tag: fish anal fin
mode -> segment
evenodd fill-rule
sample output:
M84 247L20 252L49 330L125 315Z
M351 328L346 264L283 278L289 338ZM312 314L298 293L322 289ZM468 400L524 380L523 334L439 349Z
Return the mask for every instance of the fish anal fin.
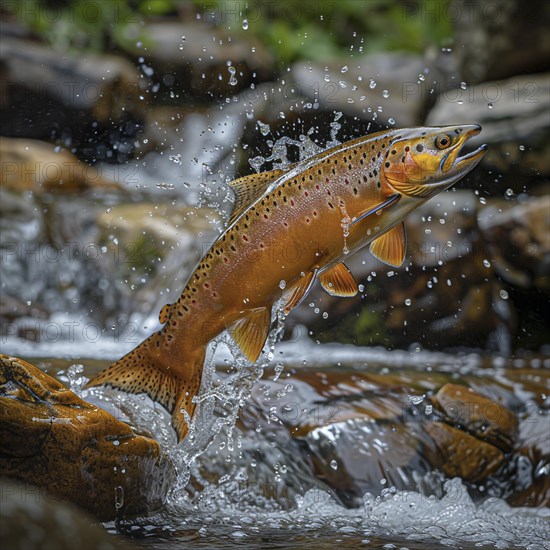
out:
M286 298L283 308L285 314L287 314L299 304L307 294L311 288L315 280L316 271L312 271L305 274L293 285L288 289L285 296Z
M267 172L257 173L242 177L229 183L229 184L235 195L235 205L229 220L229 225L259 197L264 193L271 183L284 174L286 170L278 169Z
M372 254L381 261L394 267L398 267L402 265L405 257L406 247L406 236L404 223L402 222L385 233L373 241L370 245L369 249Z
M170 313L172 308L173 304L167 304L162 307L162 308L159 314L159 321L161 324L165 324L168 319Z
M320 275L319 278L322 286L327 293L333 296L346 297L352 297L356 295L358 291L358 287L356 282L348 267L342 262L335 265Z
M243 316L234 323L228 328L228 332L237 344L247 359L253 363L257 360L264 346L269 332L271 317L269 310L266 308L256 308L245 312Z

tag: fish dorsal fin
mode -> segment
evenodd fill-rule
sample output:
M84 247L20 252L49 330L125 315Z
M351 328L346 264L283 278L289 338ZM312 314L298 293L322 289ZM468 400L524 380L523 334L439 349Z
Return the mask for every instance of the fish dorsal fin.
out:
M369 249L372 254L381 261L394 267L398 267L402 265L405 257L406 245L406 237L404 223L402 222L385 233L373 241L370 245Z
M305 274L293 285L287 290L285 297L286 299L283 308L285 314L287 314L298 305L307 294L311 288L315 280L316 271L312 271Z
M162 308L159 314L159 320L161 324L165 324L168 319L168 317L174 304L167 304L162 307Z
M256 308L245 312L242 318L241 318L228 328L229 333L249 361L253 363L257 360L263 348L267 338L269 330L271 318L268 308Z
M356 295L358 291L358 286L352 274L345 264L342 262L335 265L323 273L319 277L321 284L327 293L333 296L346 297L352 297Z
M229 185L235 194L235 203L234 208L229 220L230 224L251 204L259 197L263 194L271 183L284 174L287 170L278 169L267 172L257 173L242 177L229 183Z

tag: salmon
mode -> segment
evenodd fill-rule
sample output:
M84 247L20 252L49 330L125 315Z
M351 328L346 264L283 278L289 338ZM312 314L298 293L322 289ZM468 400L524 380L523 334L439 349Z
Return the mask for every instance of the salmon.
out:
M342 144L284 168L243 177L230 183L236 197L234 210L226 228L204 256L190 277L178 300L160 311L161 329L87 383L87 387L107 385L132 393L146 393L172 413L172 423L180 441L185 437L195 408L194 397L199 393L206 350L210 341L224 331L228 332L248 360L253 363L259 358L269 333L274 303L288 315L306 296L316 281L332 296L351 297L358 292L357 282L342 260L368 245L371 254L391 266L400 266L405 259L406 241L403 219L411 212L435 195L450 187L478 164L488 149L485 145L468 154L461 155L464 144L482 130L477 124L452 127L397 129L371 134Z

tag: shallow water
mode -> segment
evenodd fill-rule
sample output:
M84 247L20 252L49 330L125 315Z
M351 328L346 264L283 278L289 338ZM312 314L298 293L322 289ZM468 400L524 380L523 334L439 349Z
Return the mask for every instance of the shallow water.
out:
M459 479L446 480L437 472L423 472L418 484L429 488L430 497L417 490L399 490L394 487L375 487L364 495L360 506L348 509L334 492L310 470L277 426L277 418L292 392L301 370L329 373L347 372L381 375L407 382L416 396L447 381L459 381L497 395L510 390L520 402L536 404L542 422L548 420L548 377L550 358L538 356L508 358L467 353L455 355L418 350L407 352L339 345L317 345L308 340L288 343L283 342L268 350L259 367L234 369L230 350L221 343L211 355L206 369L208 386L195 429L195 440L177 448L167 413L144 396L130 396L104 389L81 391L84 381L118 355L107 346L99 353L95 346L81 347L77 361L70 343L66 347L66 360L32 359L36 364L57 375L79 393L155 436L178 467L178 479L164 508L151 516L104 524L106 529L117 536L129 536L138 547L169 549L186 545L196 548L294 548L313 543L319 548L348 547L418 549L453 548L515 548L550 549L550 511L546 508L510 507L502 497L471 497L466 484ZM254 430L243 425L236 412L246 404L250 392L260 393L269 401L266 414L272 419ZM263 375L266 382L277 379L288 392L269 393L258 379ZM86 359L85 355L104 356L102 361ZM541 447L548 457L548 445L541 441ZM39 356L45 350L34 348Z

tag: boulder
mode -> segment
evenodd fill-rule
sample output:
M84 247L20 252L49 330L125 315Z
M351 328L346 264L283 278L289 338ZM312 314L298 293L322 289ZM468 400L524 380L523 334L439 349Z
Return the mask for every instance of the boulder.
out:
M474 2L467 0L458 0L450 5L434 5L435 15L451 21L454 25L455 43L461 45L457 50L462 77L469 82L478 83L490 80L506 78L519 74L548 70L549 66L550 39L548 35L547 22L550 17L550 4L545 0L508 0L488 3Z
M55 498L71 501L105 522L116 517L147 513L158 508L163 504L175 474L171 462L163 455L157 442L149 438L136 434L130 427L104 411L84 401L57 381L25 361L2 355L0 361L0 475L43 488Z
M546 73L517 76L506 80L490 81L462 88L457 85L444 90L439 95L436 103L427 116L426 124L432 126L443 126L459 122L463 124L473 123L480 124L484 130L480 134L471 139L471 146L476 147L484 143L489 144L489 151L483 161L483 165L497 167L504 175L504 181L518 192L524 191L525 178L518 180L517 175L530 177L550 174L550 135L548 121L547 106L550 100L550 75ZM502 194L502 181L498 181L498 186L484 185L484 190Z
M84 55L61 54L47 45L12 37L3 37L0 53L0 64L3 68L3 94L0 110L4 135L44 139L49 139L53 129L63 128L62 134L66 137L66 128L76 132L92 123L108 125L140 110L140 95L147 82L131 62L119 56L88 53Z
M75 192L90 189L101 189L107 191L120 191L121 187L103 175L96 167L87 165L67 150L49 143L36 140L0 137L0 185L10 190L20 192L29 190L39 194L47 192Z
M115 537L97 524L97 519L83 511L79 508L56 497L44 490L44 488L20 483L12 479L0 478L0 490L2 506L2 513L0 517L0 532L2 536L2 544L5 548L16 549L29 549L34 548L62 550L71 550L76 547L109 550L128 550L135 547L127 542L120 536Z
M301 62L292 66L291 73L298 93L308 98L312 102L318 103L321 108L328 109L375 122L383 127L407 127L421 124L426 108L433 95L428 90L436 84L441 75L429 61L418 55L401 52L368 54L347 65L330 62L325 66Z
M550 196L544 195L539 197L530 197L520 202L495 199L488 201L485 207L479 212L478 223L491 260L499 276L511 285L526 289L532 288L550 292Z
M142 68L154 81L176 93L189 94L204 100L214 97L224 98L247 87L252 83L272 78L274 70L274 58L262 44L248 36L228 35L224 30L196 21L189 23L166 20L147 21L144 28L138 30L143 36L146 48L135 47L135 41L128 41L128 51L133 55L143 56L144 62Z

